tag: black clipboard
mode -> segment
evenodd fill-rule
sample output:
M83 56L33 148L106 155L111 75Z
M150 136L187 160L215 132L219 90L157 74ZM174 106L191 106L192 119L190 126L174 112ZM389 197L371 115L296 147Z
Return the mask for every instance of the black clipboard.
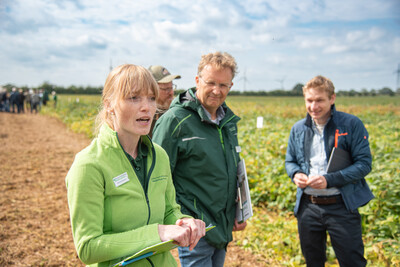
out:
M349 152L345 150L335 147L332 150L329 161L328 162L327 169L327 173L329 173L341 170L353 164L351 156Z

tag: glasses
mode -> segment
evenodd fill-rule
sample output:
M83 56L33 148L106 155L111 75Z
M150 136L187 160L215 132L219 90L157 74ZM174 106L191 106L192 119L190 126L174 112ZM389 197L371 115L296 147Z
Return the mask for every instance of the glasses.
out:
M173 84L172 87L168 87L164 88L160 87L160 86L159 84L159 89L166 92L168 91L175 90L177 89L177 85Z
M224 90L227 90L231 88L232 84L230 83L231 84L219 83L219 84L213 81L206 81L200 76L198 77L204 82L207 87L212 88L218 87Z

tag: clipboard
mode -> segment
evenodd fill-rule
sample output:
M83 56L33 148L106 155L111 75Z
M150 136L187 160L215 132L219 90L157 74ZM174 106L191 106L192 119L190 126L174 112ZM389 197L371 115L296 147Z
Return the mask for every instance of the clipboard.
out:
M161 242L143 249L139 251L119 262L113 265L113 267L118 266L125 266L139 260L158 254L171 250L177 247L178 247L178 245L174 243L173 244L174 240L170 240L162 242ZM206 227L206 232L207 232L217 226L211 225L210 225Z
M353 164L351 156L349 152L345 150L335 147L332 150L328 163L327 168L327 173L329 173L341 170Z
M250 192L249 185L246 168L244 158L238 163L237 174L237 181L238 185L237 190L238 202L236 206L236 218L239 223L242 223L248 219L253 216L253 212Z

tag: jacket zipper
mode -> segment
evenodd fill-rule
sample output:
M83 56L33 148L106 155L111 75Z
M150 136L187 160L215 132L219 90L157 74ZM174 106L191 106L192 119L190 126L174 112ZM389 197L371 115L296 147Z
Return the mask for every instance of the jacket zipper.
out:
M226 154L225 151L224 141L223 138L222 133L222 129L226 123L227 123L233 119L233 118L237 116L235 115L234 115L231 117L222 124L221 127L217 125L217 129L219 134L220 140L223 150L224 154Z
M151 175L155 165L156 155L155 151L154 146L150 147L152 148L153 157L152 158L152 163L148 173L147 176L146 182L145 195L148 208L148 219L146 224L148 224L150 220L151 214L150 206L149 202L148 193L148 186L150 179Z
M148 215L149 213L148 219L146 224L147 224L148 226L151 215L151 213L150 206L148 196L148 186L152 172L154 168L156 159L156 155L155 151L154 146L151 146L152 150L153 157L152 158L152 163L147 176L146 187L145 192L146 200L148 208ZM151 259L150 258L146 258L149 263L150 263L152 267L154 267L154 265Z
M154 265L150 258L146 258L149 263L150 263L152 267L154 267Z

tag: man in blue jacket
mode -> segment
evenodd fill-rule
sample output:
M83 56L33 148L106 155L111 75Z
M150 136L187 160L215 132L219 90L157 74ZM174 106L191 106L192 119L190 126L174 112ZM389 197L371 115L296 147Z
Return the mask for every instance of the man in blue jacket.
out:
M340 266L365 266L364 249L362 238L361 219L357 209L366 204L374 197L364 178L371 170L372 159L368 139L368 133L360 119L353 115L342 112L336 111L334 103L336 97L333 83L328 79L322 76L316 76L303 87L303 91L307 112L307 117L299 121L292 127L289 139L285 163L287 173L297 187L296 203L294 211L298 221L298 228L302 252L308 266L324 266L326 259L326 231L330 236L332 245L339 262ZM345 150L351 155L352 161L351 165L341 170L327 173L327 165L333 146Z

